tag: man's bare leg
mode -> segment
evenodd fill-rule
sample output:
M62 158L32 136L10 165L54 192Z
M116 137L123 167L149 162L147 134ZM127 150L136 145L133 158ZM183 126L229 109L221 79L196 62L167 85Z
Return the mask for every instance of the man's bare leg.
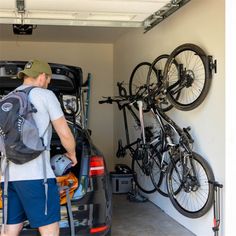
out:
M20 224L10 224L5 226L5 232L3 232L3 224L2 227L1 232L1 236L19 236L20 232L21 232L23 225L23 223L18 223Z
M59 236L59 224L60 223L56 222L45 226L39 227L39 231L41 235L42 236Z

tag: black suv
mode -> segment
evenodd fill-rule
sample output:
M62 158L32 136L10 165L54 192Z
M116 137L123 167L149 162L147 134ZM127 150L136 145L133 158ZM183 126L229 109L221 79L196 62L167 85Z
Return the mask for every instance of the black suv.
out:
M112 201L112 193L109 175L104 158L100 151L96 148L91 139L91 133L88 129L84 128L84 119L83 108L84 106L82 97L83 81L82 71L80 67L70 66L52 63L49 63L52 69L52 79L49 88L55 93L59 100L69 124L76 138L77 143L76 148L78 163L72 170L79 182L79 187L75 191L71 202L74 226L70 225L68 207L61 205L60 235L70 235L70 231L74 228L76 235L91 236L107 236L111 235ZM0 61L0 98L24 82L16 77L17 73L24 68L26 62L20 61ZM56 133L53 132L51 147L51 156L65 152ZM21 235L39 235L38 231L31 228L26 221Z

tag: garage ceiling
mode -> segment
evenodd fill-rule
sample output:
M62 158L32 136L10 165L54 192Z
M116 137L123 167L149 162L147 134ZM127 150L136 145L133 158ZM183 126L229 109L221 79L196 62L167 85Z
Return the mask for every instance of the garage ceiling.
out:
M13 34L11 24L31 24L38 27L33 31L43 31L37 35L38 41L53 41L55 37L60 35L59 33L63 32L60 38L56 37L58 41L68 41L67 35L74 32L74 36L72 41L78 41L78 38L83 41L83 37L88 42L85 35L91 35L91 31L98 33L93 35L99 40L104 41L102 34L110 33L106 41L112 41L120 35L136 27L142 27L147 31L154 25L164 19L190 0L0 0L0 40L8 40L9 36ZM28 40L24 36L20 36L24 40ZM41 34L44 32L47 36Z

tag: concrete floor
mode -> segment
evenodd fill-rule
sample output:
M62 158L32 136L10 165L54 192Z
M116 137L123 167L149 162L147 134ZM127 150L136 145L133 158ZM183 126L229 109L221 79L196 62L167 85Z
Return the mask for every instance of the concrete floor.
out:
M194 234L188 230L171 218L155 205L150 202L141 203L131 202L126 199L126 195L121 195L113 194L113 211L112 232L112 236L194 236Z

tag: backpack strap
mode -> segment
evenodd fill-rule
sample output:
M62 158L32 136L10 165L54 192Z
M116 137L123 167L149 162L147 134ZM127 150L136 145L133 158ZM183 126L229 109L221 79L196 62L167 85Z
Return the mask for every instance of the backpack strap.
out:
M42 152L43 171L43 178L44 176L43 182L45 189L45 215L47 215L47 211L48 197L48 182L47 178L46 163L46 159L45 152L46 150L50 150L50 143L48 139L47 147L44 143L44 136L46 133L46 132L50 126L50 120L47 127L45 130L40 138L41 138L43 146L45 147L45 151Z
M2 142L1 151L0 149L1 153L1 173L3 174L4 178L2 193L3 199L3 212L4 220L2 224L1 231L1 235L5 235L5 227L7 223L8 202L8 189L9 171L9 162L6 157L6 153L4 143L3 138L4 137L0 136L0 145ZM1 185L0 187L1 189Z
M69 192L70 190L70 186L65 186L58 188L61 190L65 190L66 194L66 201L67 205L66 205L68 217L70 219L68 219L70 227L70 234L71 232L70 236L75 236L75 229L73 217L72 210L71 201Z
M23 92L27 95L27 99L30 104L31 104L32 110L29 111L32 112L36 113L37 111L37 110L34 106L29 100L28 98L29 94L30 93L32 89L36 88L40 88L36 86L30 86L28 87L27 87L23 89L16 89L15 92Z
M49 123L47 127L41 137L40 137L42 141L42 143L45 148L45 149L42 153L43 170L43 178L44 176L43 182L45 189L45 215L47 215L47 211L48 197L48 182L47 178L46 163L46 159L45 152L46 150L50 150L50 143L48 139L48 142L47 147L44 143L44 136L50 125L50 120Z
M47 179L46 166L45 152L42 152L42 156L43 168L43 178L44 176L43 182L45 190L45 215L47 215L47 211L48 195L48 183Z
M45 148L45 150L50 150L50 140L49 139L51 138L48 138L47 145L45 145L44 140L44 136L49 128L50 126L50 120L48 124L48 125L43 133L40 137L42 141L42 143Z
M27 87L23 89L18 89L20 90L16 89L16 91L22 91L26 93L28 96L30 92L30 91L35 88L40 88L36 86L30 86L28 87Z
M3 212L4 220L3 222L1 231L4 236L6 232L6 230L5 232L6 228L8 215L8 190L9 174L9 163L8 160L3 173L4 177L4 189L2 195L3 193Z
M67 187L65 191L66 191L67 208L67 212L69 217L69 223L70 221L69 225L70 225L71 236L75 236L75 230L73 217L72 210L71 201L70 197L69 192L70 187Z

